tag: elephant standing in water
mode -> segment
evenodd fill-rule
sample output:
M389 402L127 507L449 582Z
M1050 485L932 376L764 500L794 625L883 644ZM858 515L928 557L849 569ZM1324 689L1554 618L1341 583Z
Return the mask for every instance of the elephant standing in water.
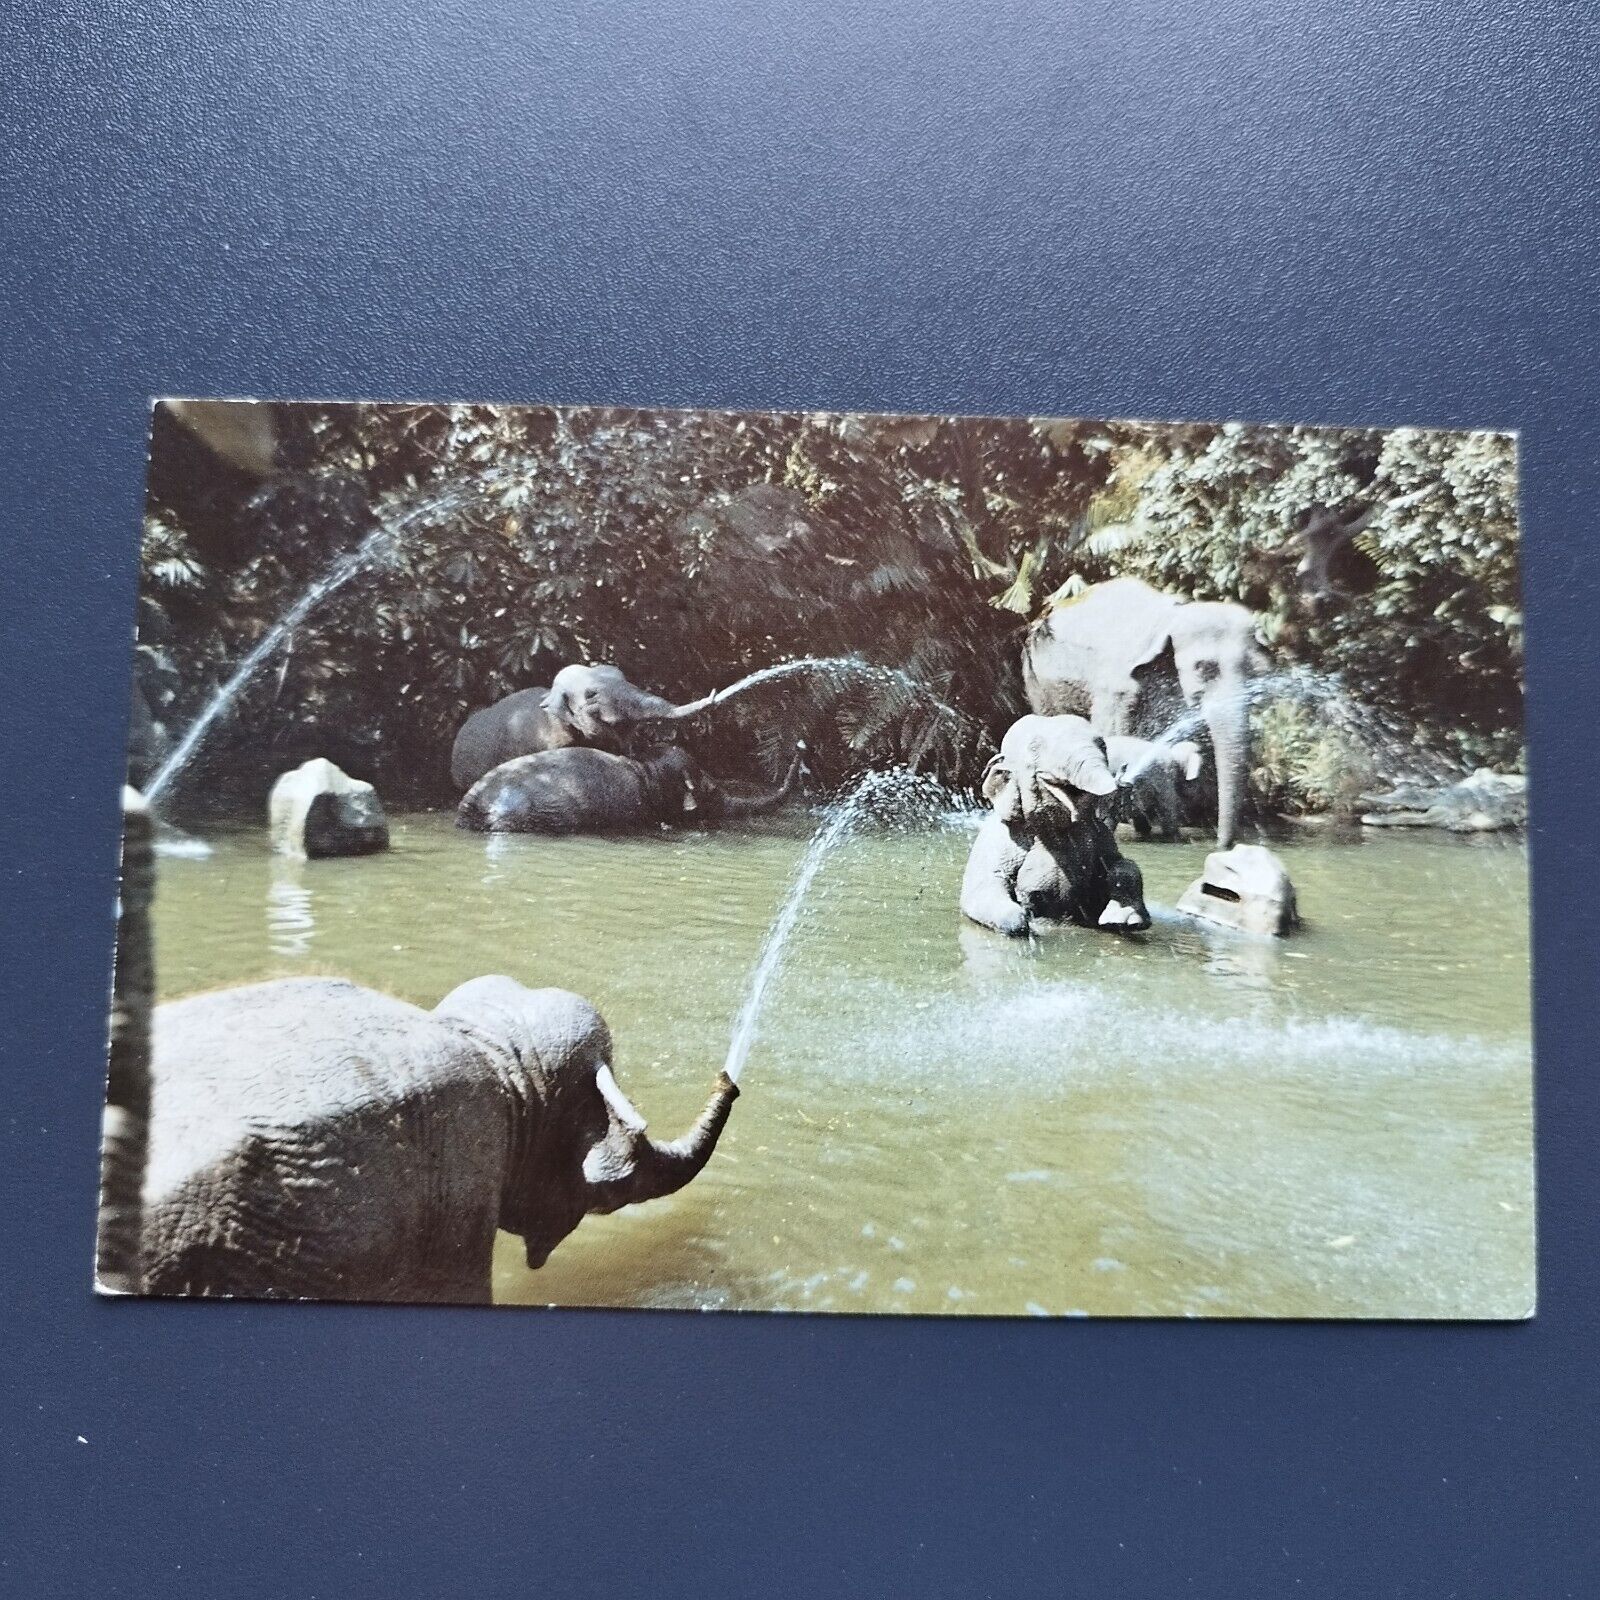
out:
M961 889L960 908L970 920L1009 935L1025 935L1034 919L1064 920L1126 933L1150 927L1139 868L1116 848L1113 798L1118 790L1103 742L1086 720L1076 716L1025 716L1011 727L984 775L983 792L991 807L972 845Z
M783 784L768 790L737 789L707 777L684 748L664 743L636 757L583 747L550 750L506 761L474 784L458 805L457 825L477 831L551 833L635 831L659 823L686 825L698 822L746 818L774 810L795 791L802 763L798 750Z
M1255 636L1256 618L1247 608L1232 603L1183 601L1130 577L1093 586L1054 607L1030 630L1023 652L1023 676L1029 704L1038 715L1085 715L1101 734L1159 737L1190 711L1208 732L1215 762L1218 847L1226 850L1234 843L1243 806L1249 760L1248 701L1251 681L1270 665Z
M709 707L715 695L679 706L632 684L617 667L606 665L572 665L559 670L549 688L535 687L517 691L469 716L455 738L451 758L451 775L456 787L464 792L499 765L519 757L565 748L588 747L625 755L632 753L637 738L652 724L681 720Z
M155 1010L148 1164L142 1233L142 1289L153 1294L488 1303L496 1229L522 1236L529 1267L538 1267L584 1217L673 1193L701 1172L716 1146L739 1090L724 1074L690 1132L674 1143L656 1143L612 1075L613 1045L603 1018L579 995L494 977L477 978L453 990L431 1012L335 978L288 979L228 989L166 1004Z

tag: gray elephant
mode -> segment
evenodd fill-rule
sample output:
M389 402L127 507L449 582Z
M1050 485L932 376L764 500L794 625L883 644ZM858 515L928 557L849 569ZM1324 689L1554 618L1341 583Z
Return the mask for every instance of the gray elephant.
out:
M1169 744L1128 735L1104 736L1109 765L1122 791L1118 813L1119 819L1131 822L1140 840L1155 836L1170 843L1181 839L1182 787L1198 779L1204 760L1200 745L1188 739Z
M457 825L477 831L551 833L636 831L656 824L692 825L704 822L748 818L774 810L795 792L802 765L798 750L784 782L764 791L732 786L708 777L683 747L662 743L638 756L627 756L585 747L562 748L519 757L499 765L470 788L458 805Z
M1119 787L1108 763L1105 745L1085 718L1066 716L1023 716L1007 733L984 775L983 793L991 808L973 843L962 883L960 909L970 920L1009 935L1027 934L1034 919L1062 920L1126 933L1150 927L1138 865L1121 855L1115 840L1114 797Z
M496 1229L522 1237L529 1267L538 1267L584 1217L673 1193L701 1172L715 1148L739 1090L724 1074L693 1128L675 1143L657 1143L614 1079L612 1042L604 1020L587 1001L563 990L527 988L507 977L484 977L455 988L431 1012L339 979L289 979L229 989L163 1005L155 1011L149 1149L142 1234L142 1288L153 1294L488 1303Z
M518 757L564 748L587 747L630 755L642 736L654 738L661 723L679 721L711 706L716 695L679 706L631 683L615 666L582 664L561 668L548 688L534 687L518 691L470 715L457 734L451 753L451 776L463 792L499 765Z
M1226 849L1234 842L1244 801L1249 758L1249 699L1252 679L1268 670L1269 661L1256 639L1256 618L1247 608L1232 603L1183 601L1130 577L1092 586L1053 607L1029 632L1021 661L1029 705L1040 715L1086 715L1100 733L1156 738L1190 722L1208 732L1215 761L1218 845Z

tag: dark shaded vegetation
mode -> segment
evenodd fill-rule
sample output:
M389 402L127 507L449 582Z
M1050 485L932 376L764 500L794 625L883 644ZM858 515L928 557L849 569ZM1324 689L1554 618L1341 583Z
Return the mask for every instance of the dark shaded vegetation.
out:
M1462 766L1517 763L1522 735L1513 440L1501 435L1030 420L702 413L463 406L276 405L276 468L261 478L221 460L163 406L155 414L143 560L138 681L154 715L177 737L241 656L324 568L384 522L411 517L389 552L314 610L212 735L176 797L260 799L277 771L325 754L401 803L453 801L446 768L452 735L470 710L578 660L608 661L672 700L692 699L761 667L801 656L855 656L908 675L789 677L732 702L687 732L714 770L781 775L794 738L804 735L823 784L869 762L904 761L965 783L1023 704L1016 662L1024 628L1064 586L1127 572L1195 598L1238 598L1258 611L1277 660L1339 675L1397 736ZM1264 800L1294 809L1336 804L1349 762L1311 712L1290 706L1266 718L1256 780Z

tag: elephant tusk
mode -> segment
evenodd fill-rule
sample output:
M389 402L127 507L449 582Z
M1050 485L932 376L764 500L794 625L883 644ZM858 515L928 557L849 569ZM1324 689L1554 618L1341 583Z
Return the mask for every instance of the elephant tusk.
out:
M1078 820L1079 811L1066 787L1052 779L1042 777L1039 781L1039 786L1066 810L1072 821Z
M619 1123L633 1133L643 1132L646 1126L646 1120L631 1103L616 1081L609 1065L603 1062L597 1068L595 1074L596 1086Z

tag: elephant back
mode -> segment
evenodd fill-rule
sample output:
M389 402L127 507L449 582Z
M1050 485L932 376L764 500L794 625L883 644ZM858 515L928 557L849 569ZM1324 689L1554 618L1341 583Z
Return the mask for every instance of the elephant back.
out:
M561 748L577 742L574 733L546 711L544 702L549 690L543 686L534 686L509 694L493 704L471 713L457 733L451 752L451 778L457 789L465 791L496 767L509 760L548 749Z
M460 1261L474 1238L486 1258L508 1157L511 1117L497 1072L504 1066L464 1032L405 1002L335 979L291 979L230 989L157 1007L153 1032L151 1117L142 1245L146 1292L407 1299L476 1297L477 1271L467 1284Z
M470 1052L420 1008L341 979L298 978L237 987L164 1004L155 1009L152 1030L150 1146L146 1193L152 1200L174 1189L196 1170L217 1160L253 1134L335 1119L376 1103L397 1104L419 1090L471 1069Z
M1168 645L1176 601L1138 579L1123 578L1092 586L1056 604L1031 627L1023 650L1023 677L1031 708L1040 715L1087 714L1098 687L1109 682L1129 679L1136 668L1156 658Z
M520 757L502 763L471 787L458 806L458 825L477 831L559 833L630 828L648 819L649 805L645 768L637 760L582 745Z

